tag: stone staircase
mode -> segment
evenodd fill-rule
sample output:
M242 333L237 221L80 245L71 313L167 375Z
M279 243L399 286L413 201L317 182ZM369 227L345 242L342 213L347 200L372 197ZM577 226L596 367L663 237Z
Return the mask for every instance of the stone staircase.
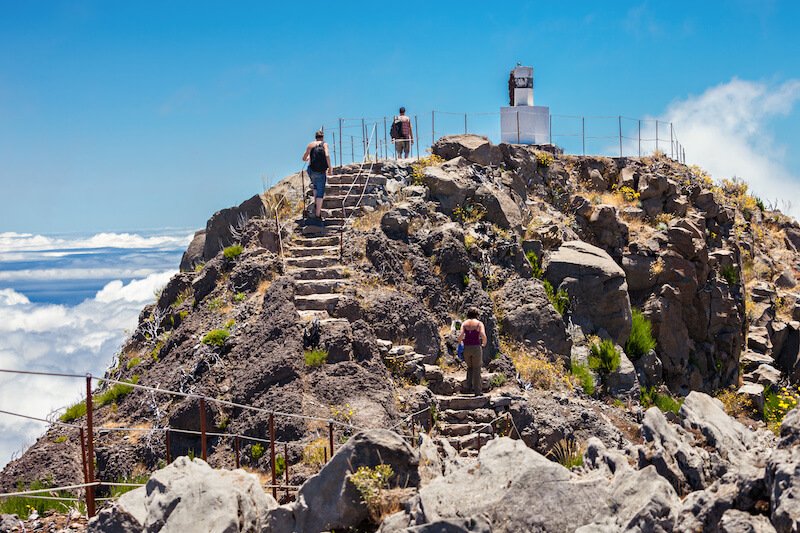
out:
M327 179L326 194L323 200L322 215L324 222L303 218L297 221L296 229L284 248L286 271L296 279L295 305L302 317L329 319L331 312L339 301L341 293L348 283L339 257L340 249L340 234L349 217L361 216L364 205L373 205L378 199L377 190L386 185L386 178L373 173L380 171L380 165L374 165L370 174L356 166L342 167Z

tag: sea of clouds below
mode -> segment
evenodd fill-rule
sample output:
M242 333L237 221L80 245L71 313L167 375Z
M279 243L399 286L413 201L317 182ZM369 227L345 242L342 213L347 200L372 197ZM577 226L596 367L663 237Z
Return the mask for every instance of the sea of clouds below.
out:
M106 233L87 236L48 236L14 233L0 233L0 281L5 285L0 290L0 369L8 369L102 375L135 325L142 307L153 301L154 295L177 270L177 263L191 236L190 232L182 231L163 235L143 236L129 233L119 234ZM61 408L81 398L85 385L83 380L0 373L0 409L44 418L56 416ZM0 466L4 465L42 435L46 424L0 414ZM68 304L34 301L15 287L51 283L55 280L67 286L74 280L98 280L98 289L78 303ZM80 254L84 257L79 266L61 261L71 254ZM134 268L128 267L133 260L137 263ZM24 261L27 268L17 267Z

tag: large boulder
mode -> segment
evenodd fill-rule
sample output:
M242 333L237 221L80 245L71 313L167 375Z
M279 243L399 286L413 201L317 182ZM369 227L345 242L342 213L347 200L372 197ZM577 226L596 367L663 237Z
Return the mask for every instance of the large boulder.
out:
M425 169L424 174L425 182L429 189L430 194L430 198L436 201L440 204L442 211L451 215L454 209L463 205L467 199L473 196L478 187L477 183L465 176L460 172L437 166L430 166Z
M433 154L440 156L444 159L449 160L459 156L474 163L485 166L499 166L503 161L503 154L499 147L492 144L487 137L469 134L464 135L454 135L442 137L433 145L432 150Z
M781 437L776 448L769 457L767 468L767 487L770 493L772 523L778 532L800 531L800 409L795 408L786 415L782 424L780 433Z
M193 271L197 265L202 264L205 260L203 255L206 237L206 230L200 230L195 233L193 238L183 255L180 264L180 271L182 272Z
M545 276L555 289L565 289L569 295L573 321L582 327L586 333L607 332L616 343L624 345L630 333L631 325L631 310L625 273L606 252L601 249L581 241L570 241L562 244L560 248L550 255L545 267Z
M159 531L168 533L236 531L258 533L267 526L267 512L277 507L277 502L262 490L258 477L240 470L229 471L212 469L205 461L184 456L178 458L170 465L154 473L145 486L126 493L112 506L103 510L89 523L88 531L95 533L122 533L148 531Z
M563 319L550 303L542 283L537 280L517 278L505 284L496 297L502 331L512 339L541 346L551 352L568 360L571 350L572 342Z
M508 193L501 189L482 185L477 190L475 194L475 200L483 206L486 210L485 219L490 222L494 223L503 228L509 228L517 230L521 229L523 221L520 209Z
M320 472L307 480L299 489L296 501L273 510L270 514L268 533L315 532L353 528L362 523L368 516L368 510L355 486L349 481L348 474L357 471L360 466L373 467L382 464L390 465L394 473L390 482L393 487L415 487L419 485L419 456L402 437L388 430L370 430L355 435L343 446L336 453Z
M206 261L214 257L223 249L236 243L238 233L243 233L248 220L257 217L263 217L266 212L264 201L261 195L255 195L238 206L225 209L217 212L208 220L205 233L205 239L203 245L203 257Z

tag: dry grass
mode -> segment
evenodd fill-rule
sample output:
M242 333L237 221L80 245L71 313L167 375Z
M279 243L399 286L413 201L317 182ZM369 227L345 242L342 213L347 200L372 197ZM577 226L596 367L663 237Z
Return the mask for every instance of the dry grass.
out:
M386 214L389 210L389 206L382 206L370 212L354 218L352 224L353 228L360 231L367 231L381 227L380 226L380 222L384 214Z
M734 390L727 389L717 394L716 398L721 401L727 414L735 418L750 417L757 415L757 411L750 398L739 394Z
M500 340L501 351L511 358L521 379L537 389L554 390L572 390L574 386L572 376L564 366L558 362L554 363L544 354L530 350L522 345L504 338Z
M273 281L269 280L264 280L259 283L259 284L257 288L256 293L260 295L264 295L270 287Z

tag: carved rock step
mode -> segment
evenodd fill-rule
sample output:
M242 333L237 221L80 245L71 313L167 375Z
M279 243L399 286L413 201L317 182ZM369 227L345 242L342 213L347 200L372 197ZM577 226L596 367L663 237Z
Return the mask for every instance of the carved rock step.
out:
M465 423L461 424L442 424L439 429L439 434L450 437L466 436L480 431L483 435L489 435L494 433L493 429L491 425L474 423Z
M298 310L298 314L301 321L308 322L318 319L322 322L331 318L327 311L315 310Z
M338 265L339 263L338 257L332 256L314 256L310 257L287 257L285 261L288 267L313 268L324 268Z
M295 284L295 295L329 294L336 293L347 284L343 279L313 279L311 280L298 280Z
M290 268L287 273L291 275L297 280L320 280L324 279L329 280L337 280L344 279L347 277L342 267L336 266L338 267L318 268Z
M354 187L349 196L344 194L326 195L323 200L323 208L341 208L343 200L345 203L345 207L351 207L360 203L362 205L372 205L376 203L379 197L378 195L373 193L361 195L361 187Z
M333 310L340 298L340 294L313 294L315 295L295 296L294 302L297 309L306 311L310 310L329 311Z
M339 242L338 236L334 235L328 235L330 236L311 237L313 238L297 237L290 242L290 247L300 246L301 247L309 247L332 246L338 246Z
M474 423L483 424L490 422L497 416L494 410L483 408L485 409L465 410L454 410L450 409L442 411L439 416L440 420L445 423L452 423L457 424L470 422Z
M445 396L437 395L435 396L439 403L439 409L443 411L448 409L455 410L480 409L490 406L490 397L485 395L477 396Z
M356 186L361 185L370 185L385 186L387 179L385 176L374 174L369 174L363 173L360 175L332 175L327 178L326 184L335 185L351 185L356 184Z
M451 446L453 446L456 450L460 451L468 449L472 449L476 450L486 445L486 443L494 437L494 435L490 433L473 433L468 435L455 437L448 437L447 439Z
M330 246L304 247L300 246L296 247L292 246L285 249L287 257L298 257L321 256L329 256L338 257L339 250L339 246Z
M343 219L340 219L334 222L326 221L325 225L307 225L302 227L301 234L305 236L332 236L337 238L343 226Z
M329 220L333 219L337 219L344 218L352 216L359 216L363 211L361 207L346 207L343 211L341 207L335 208L325 209L324 207L321 211L323 217L326 221L326 225Z

